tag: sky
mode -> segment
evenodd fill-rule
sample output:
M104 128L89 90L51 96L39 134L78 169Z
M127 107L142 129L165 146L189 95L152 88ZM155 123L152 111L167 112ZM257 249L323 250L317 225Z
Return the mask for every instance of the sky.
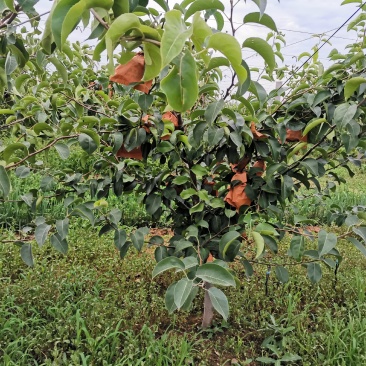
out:
M295 58L304 52L311 52L312 47L317 43L318 38L312 36L315 34L323 34L326 39L349 18L357 9L355 3L341 6L342 0L279 0L268 0L268 4L266 13L272 17L280 31L284 34L287 44L282 50L285 60L285 65L300 65ZM356 39L356 32L347 32L347 27L343 27L331 41L332 45L326 45L319 53L319 60L327 66L327 56L334 47L341 52L345 50L345 46ZM236 36L241 44L247 37L260 37L265 38L269 31L267 28L248 24L243 26L238 30ZM234 21L237 25L241 24L245 15L259 10L252 1L239 0L239 5L235 8L234 17ZM263 60L259 57L250 49L243 49L243 57L250 67L255 67L262 69L264 65ZM50 10L53 1L45 0L39 0L36 6L37 10L40 14ZM83 41L89 36L88 29L85 34L80 30L76 30L69 38L70 41L76 40ZM228 74L227 74L222 83L223 88L230 83ZM266 81L261 81L267 89L271 89L275 86ZM228 10L229 7L229 0L221 0ZM225 18L225 24L224 31L229 29L229 22ZM169 0L171 8L175 1ZM42 22L39 27L42 29ZM42 21L48 16L44 16ZM277 60L281 65L281 60Z

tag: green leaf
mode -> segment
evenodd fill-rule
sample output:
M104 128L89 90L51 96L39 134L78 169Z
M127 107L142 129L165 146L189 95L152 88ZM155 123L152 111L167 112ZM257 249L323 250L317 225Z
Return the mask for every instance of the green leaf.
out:
M16 58L9 53L8 54L6 58L5 65L5 71L7 75L9 75L13 73L18 66L18 64Z
M15 174L17 177L22 179L28 177L30 173L30 168L29 168L25 166L21 166L16 169ZM0 168L0 190L1 188L1 180L3 172L2 174L1 172L1 166Z
M208 47L216 50L222 53L229 60L237 74L240 84L243 84L247 77L247 73L246 69L242 65L242 53L240 45L236 38L228 34L222 33L214 33L210 38L208 43Z
M81 204L77 206L76 206L74 210L71 213L71 215L76 216L74 215L84 218L88 219L91 225L94 226L95 218L93 213L85 204Z
M162 259L155 267L152 274L152 278L153 278L165 271L175 268L183 270L185 269L185 266L183 262L179 259L175 257L169 257Z
M48 60L49 61L54 65L57 71L57 72L61 77L64 83L66 84L68 80L68 72L64 64L55 57L49 57Z
M354 117L356 115L357 111L358 108L356 104L352 105L348 103L344 103L344 104L339 105L336 109L334 113L334 122L337 126L339 128L345 127Z
M225 105L225 103L223 99L218 100L220 101L210 103L207 107L204 115L207 123L210 124L211 124L215 121L219 114L221 112Z
M298 261L300 260L304 251L304 244L305 244L303 236L293 236L292 241L291 239L290 250L291 256Z
M67 235L68 235L69 225L69 220L70 219L66 218L62 220L56 220L56 228L59 235L61 239L62 240L66 239Z
M267 42L260 38L256 37L250 37L245 40L243 44L243 48L250 48L254 50L256 52L261 55L267 64L271 72L273 71L276 65L274 52L273 51L271 47Z
M151 80L158 76L162 68L161 65L161 59L160 48L157 46L153 44L147 42L143 42L144 47L145 69L142 81L146 81Z
M362 227L356 228L354 227L353 229L354 233L360 236L364 241L366 244L366 227Z
M199 203L191 207L189 211L190 215L191 215L197 212L202 212L204 208L204 203L202 202Z
M66 239L62 239L58 233L55 234L50 237L50 239L51 245L58 251L63 254L67 254L68 248L68 243Z
M224 133L225 133L223 128L218 128L215 126L210 126L207 132L208 136L208 142L209 146L214 146L218 144L222 139L224 137Z
M160 196L156 194L152 194L147 197L145 205L146 205L146 210L150 215L154 215L155 212L160 208L162 201L161 196Z
M366 79L362 77L355 77L350 79L345 83L344 92L345 98L346 100L350 98L359 87L362 84L366 83Z
M185 14L184 20L185 19L186 20L191 16L197 12L199 11L206 10L214 9L224 11L225 9L224 5L218 0L197 0L193 2L193 3L188 9Z
M211 301L214 308L224 319L226 321L227 321L229 314L229 306L228 301L226 296L220 289L213 287L212 287L207 290Z
M319 282L322 276L322 271L320 265L317 263L310 263L308 264L307 265L307 275L310 281L315 284L315 283Z
M260 10L261 17L263 15L267 6L267 0L252 0L258 7Z
M182 18L182 13L178 10L171 10L165 14L166 22L164 28L164 33L161 40L161 48L160 48L162 63L162 69L166 66L176 57L181 54L185 43L187 39L191 36L193 31L192 27L187 28Z
M129 11L129 0L114 0L113 6L112 8L115 19L116 18L122 14L130 12Z
M114 243L117 249L120 250L125 245L127 237L126 231L124 230L115 230L114 241Z
M279 281L284 284L285 282L286 284L289 280L289 273L287 269L281 266L277 266L275 272L276 272L276 276Z
M197 99L198 93L198 84L196 70L196 63L191 53L187 50L170 72L161 82L161 87L164 93L166 94L169 105L177 112L185 112L193 107Z
M113 22L106 33L105 37L105 41L109 63L109 72L112 74L114 70L113 59L113 52L116 44L121 37L127 32L133 29L140 29L140 22L138 17L134 14L130 13L126 13L121 15L117 18Z
M41 247L42 247L46 240L48 235L48 233L51 228L51 226L44 223L36 227L35 232L35 237L37 244Z
M24 154L22 155L28 154L28 150L26 146L24 144L20 143L15 143L8 145L3 152L3 158L7 164L8 162L9 164L11 156L18 150L22 150Z
M133 232L130 236L133 246L135 247L138 252L140 252L142 249L144 243L145 233L145 229L143 228L139 228L141 229L137 229L134 233Z
M172 283L168 288L165 297L165 304L166 308L170 314L176 310L177 308L177 307L174 300L175 286L176 288L177 283Z
M239 232L235 231L229 231L229 232L223 235L220 240L219 245L219 249L223 256L224 258L225 256L227 251L232 243L242 235Z
M322 123L326 123L328 121L324 118L319 118L321 119L316 119L309 123L307 125L303 132L302 131L303 136L307 135L309 132L320 124Z
M87 152L89 155L93 153L96 149L97 151L98 146L97 144L90 135L85 133L81 133L78 137L78 139L79 143L83 150Z
M0 193L1 193L3 198L7 198L9 194L11 189L11 185L10 180L7 173L5 169L1 164L0 166Z
M278 32L276 25L274 21L269 15L265 14L261 15L261 13L257 12L253 12L255 13L250 13L245 16L243 20L243 24L250 23L257 23L267 27L272 30L276 32Z
M177 283L174 289L174 302L178 310L182 307L189 297L193 288L193 281L186 279L188 278L184 278L177 282Z
M231 286L236 287L236 283L234 278L230 272L226 269L216 264L212 263L206 263L198 268L195 276L209 283L214 285L225 286Z
M321 230L318 235L318 245L319 257L329 253L336 245L337 243L337 237L336 235L332 233L328 233L324 230Z
M262 253L263 253L265 246L265 244L264 239L260 233L253 231L252 233L254 241L257 247L256 254L256 255L255 259L259 258Z
M67 160L70 155L70 151L69 147L65 144L61 143L56 143L54 146L55 148L62 160Z
M175 178L174 178L172 182L174 184L178 185L182 185L188 182L189 180L190 182L190 178L186 176L179 176Z
M348 238L348 242L349 241L365 256L366 256L366 246L364 245L356 239L354 238Z
M32 248L31 244L23 244L20 250L21 257L25 264L31 267L35 266L34 265L34 261L32 253Z

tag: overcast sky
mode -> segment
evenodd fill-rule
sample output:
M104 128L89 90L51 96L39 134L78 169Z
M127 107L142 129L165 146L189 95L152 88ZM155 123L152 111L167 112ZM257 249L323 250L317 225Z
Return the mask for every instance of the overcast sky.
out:
M268 0L268 4L266 13L272 17L276 23L278 27L285 35L287 46L281 50L285 58L285 64L292 65L296 63L295 57L305 51L310 52L312 47L316 44L317 40L312 34L324 34L327 39L334 31L334 29L339 27L357 10L356 3L352 4L341 6L342 0L281 0L280 3L276 0ZM344 51L345 46L356 39L356 32L347 33L347 27L345 27L331 40L332 46L327 45L319 52L319 59L326 64L326 58L332 49L336 48L340 51ZM256 36L265 38L268 32L267 28L249 25L245 25L238 30L237 35L238 40L242 43L246 38ZM236 9L234 15L235 17L234 22L241 24L245 15L258 9L252 1L248 0L241 0ZM260 57L256 56L252 50L248 49L243 50L243 56L251 67L263 68L263 62ZM46 0L40 0L36 6L37 12L42 13L48 11L52 5L52 1ZM86 29L87 34L83 34L79 31L74 32L70 37L70 41L77 40L82 41L86 39L89 34ZM228 8L229 4L229 0L221 0L224 5ZM228 28L229 24L227 21L224 28ZM169 0L170 6L175 1ZM230 82L224 79L223 84ZM262 83L266 84L266 80ZM267 83L267 87L271 86Z

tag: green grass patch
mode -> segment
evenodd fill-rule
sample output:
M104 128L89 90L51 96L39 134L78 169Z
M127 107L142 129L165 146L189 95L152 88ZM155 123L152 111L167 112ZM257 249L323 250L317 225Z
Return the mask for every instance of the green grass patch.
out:
M345 258L336 277L332 271L324 268L324 278L319 285L311 285L305 278L305 268L292 267L291 280L287 285L280 285L271 273L267 296L265 290L266 267L256 267L254 276L248 280L239 264L234 264L241 282L240 288L226 290L230 303L231 315L227 324L217 316L215 326L204 334L200 329L203 296L196 298L191 314L182 312L169 315L164 307L164 293L175 275L169 273L151 281L151 274L154 264L153 256L150 250L137 254L131 249L125 260L120 260L109 235L99 238L96 232L75 226L71 230L69 255L63 257L46 244L42 249L34 246L37 263L33 269L27 268L19 258L19 248L12 245L0 246L0 365L200 365L261 364L250 361L260 357L279 359L290 353L302 357L301 365L365 365L366 298L365 259L347 243L340 243L340 249ZM283 254L287 249L290 238L285 238L280 249Z

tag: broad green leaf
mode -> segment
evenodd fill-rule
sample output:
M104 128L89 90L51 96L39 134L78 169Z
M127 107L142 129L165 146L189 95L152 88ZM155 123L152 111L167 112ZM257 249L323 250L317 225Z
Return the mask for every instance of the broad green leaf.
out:
M198 84L196 70L196 64L194 59L190 52L187 50L170 72L161 82L161 88L166 95L169 104L176 112L184 112L193 107L197 99L198 93Z
M219 249L223 256L224 258L225 256L227 251L231 244L238 239L241 235L239 232L235 231L229 231L228 233L224 234L220 240L219 245Z
M269 15L265 14L264 13L261 17L261 13L257 12L253 12L255 13L250 13L245 16L243 20L243 24L250 23L257 23L267 27L272 30L276 32L278 32L276 25L274 21Z
M191 37L194 45L199 55L198 56L203 59L206 65L210 62L210 57L207 51L203 51L206 46L206 41L207 37L211 36L213 32L205 20L201 17L198 11L194 16L192 21L193 33Z
M109 72L113 73L114 68L113 61L113 52L116 44L121 37L125 35L125 33L133 29L140 29L140 22L138 17L134 14L130 13L120 15L117 19L115 19L106 33L105 38L105 43L108 57L109 61ZM95 54L94 57L95 60Z
M328 233L324 230L321 230L318 235L318 245L319 257L329 253L336 245L337 243L337 237L336 235L332 233Z
M34 265L34 261L32 252L32 248L31 244L23 244L20 250L21 257L25 264L31 267L35 266Z
M205 203L201 202L199 203L198 203L190 208L189 211L190 215L191 215L197 212L202 212L204 208L204 204Z
M192 27L187 28L182 18L182 13L178 10L171 10L165 14L166 23L165 23L163 36L161 40L161 47L160 49L162 61L162 69L166 66L176 57L181 54L182 50L187 39L191 36L193 31Z
M205 117L206 121L208 124L212 124L215 121L219 114L222 110L224 108L225 104L224 100L220 99L219 101L210 103L207 107L205 113Z
M62 160L67 160L70 155L70 151L69 147L65 144L61 143L56 143L54 146L55 148Z
M7 164L8 163L9 163L12 156L16 151L20 150L23 152L23 156L27 154L28 154L28 150L26 146L24 144L20 143L15 143L8 145L3 152L3 158Z
M70 219L66 218L62 220L56 220L56 228L61 240L66 239L67 235L68 235L69 225L69 220Z
M359 235L364 241L366 245L366 227L360 227L358 228L353 228L354 234L355 232L358 236Z
M175 268L183 270L185 269L185 266L183 262L179 259L175 257L167 257L160 261L155 267L152 274L152 278L153 278L165 271Z
M44 131L48 131L52 133L53 133L53 131L52 127L48 124L44 122L38 122L40 123L36 123L33 127L34 132L38 135Z
M348 238L348 242L349 240L365 257L366 255L366 246L361 243L361 242L354 238Z
M7 75L9 75L13 73L18 66L18 64L16 59L12 54L11 56L10 52L9 52L6 58L5 65L5 71Z
M186 176L179 176L175 178L174 178L172 182L174 184L178 185L182 185L190 181L190 177Z
M213 9L224 11L225 9L224 5L218 0L197 0L193 2L193 3L187 10L185 14L184 19L186 20L191 16L197 12L204 10L208 10Z
M116 230L115 232L114 239L114 243L117 249L120 250L125 244L126 243L127 235L125 230Z
M245 40L243 44L243 48L250 48L262 56L271 71L275 68L276 65L274 52L273 51L270 45L264 40L260 38L256 37L250 37Z
M30 173L30 168L29 168L25 166L19 166L15 171L15 173L17 177L23 179L21 178L26 178ZM1 179L1 168L0 166L0 181ZM1 182L0 185L1 187Z
M320 265L317 263L311 263L307 264L307 275L310 281L315 284L319 282L322 276L322 271Z
M66 239L62 239L58 233L54 234L50 237L50 239L51 245L58 251L63 254L67 254L68 248L68 243Z
M187 300L193 288L193 281L186 279L188 278L184 278L177 282L177 283L174 289L174 302L178 309L179 310L184 304Z
M87 152L88 154L92 154L98 147L98 145L90 135L85 133L81 133L78 138L79 143L83 150Z
M259 258L262 253L263 253L265 246L265 244L264 239L260 233L253 231L252 233L254 241L257 247L256 254L256 255L255 259Z
M224 136L225 133L223 128L218 128L214 126L210 126L207 131L208 141L209 146L214 146L218 144Z
M95 218L93 213L91 209L89 209L85 204L81 204L77 206L76 206L74 210L71 213L71 215L75 216L80 216L80 217L88 219L91 225L94 226Z
M59 60L55 57L49 57L48 60L49 61L55 66L58 73L61 77L64 83L66 84L68 80L68 72L66 68L60 60Z
M10 180L7 173L5 169L1 164L0 167L0 192L3 198L7 198L9 194L11 189L11 185Z
M236 73L237 73L240 84L243 84L247 77L247 72L242 65L242 54L240 45L236 38L228 34L222 33L214 33L210 38L208 43L208 47L216 50L222 53L230 62Z
M143 42L145 63L145 69L143 77L143 81L146 81L151 80L158 76L161 70L161 59L160 48L157 46L153 44L147 42Z
M303 132L302 131L303 136L307 135L309 132L320 124L323 123L327 123L327 120L324 118L319 118L321 119L316 119L309 123L307 125Z
M291 256L298 261L300 260L304 251L304 237L302 236L293 236L292 241L291 239L290 250Z
M225 66L229 67L230 65L230 63L228 59L224 57L215 57L211 58L207 67L205 70L207 72L215 68L222 67L220 66Z
M139 253L141 251L144 243L145 233L144 229L142 228L135 230L135 232L130 235L131 241L133 245Z
M267 6L267 0L252 0L258 7L260 9L260 13L262 17L264 13Z
M236 283L234 278L230 272L226 269L216 264L212 263L206 263L198 268L195 276L209 283L214 285L225 286L231 286L236 287Z
M168 287L165 297L165 304L166 308L170 314L176 310L177 308L174 299L175 288L177 284L177 282L175 282ZM171 256L170 258L172 258Z
M350 98L359 87L362 84L366 83L366 79L362 77L356 77L352 78L345 83L344 92L345 98L346 100Z
M44 223L36 227L35 232L35 237L37 244L41 247L42 247L46 240L48 235L48 233L51 228L51 226Z
M127 13L128 13L130 9L129 6L129 0L114 0L113 6L112 8L115 19L116 18L122 14Z
M213 287L212 287L207 290L213 306L216 311L223 317L225 321L227 321L229 314L229 306L228 301L226 296L220 289Z
M281 266L276 266L276 271L275 269L277 279L282 283L287 283L289 280L289 273L287 269Z
M160 196L156 194L150 194L147 198L145 203L146 207L146 211L151 215L155 215L153 214L160 208L162 201L161 196Z

